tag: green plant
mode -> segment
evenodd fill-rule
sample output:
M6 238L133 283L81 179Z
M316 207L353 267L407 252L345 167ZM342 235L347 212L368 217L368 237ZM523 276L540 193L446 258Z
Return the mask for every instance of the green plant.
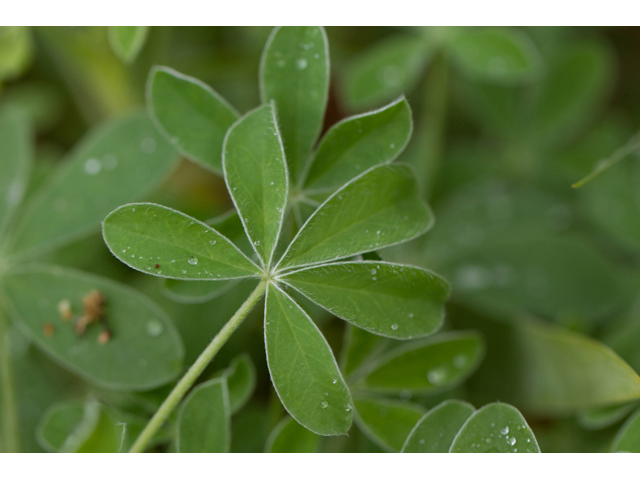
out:
M312 161L311 149L316 140L325 107L328 66L326 38L321 28L280 28L273 33L263 56L261 82L264 102L270 102L244 115L227 130L221 150L225 180L255 255L252 260L216 230L206 224L168 208L152 204L129 204L116 209L103 222L104 239L114 255L134 269L167 279L216 282L255 279L259 285L176 386L132 449L141 451L254 305L265 295L265 345L272 381L285 408L301 424L319 435L339 435L349 432L354 407L351 395L326 340L302 308L285 291L291 287L338 316L374 334L401 339L419 338L434 332L441 325L448 286L444 280L427 270L380 261L349 258L412 239L426 231L432 224L432 215L421 199L411 169L401 165L386 165L401 151L410 133L410 121L399 125L389 123L389 111L398 104L407 113L406 103L397 103L387 109L343 122L327 134ZM169 130L182 127L175 142L187 151L197 151L199 143L187 137L195 132L177 118L172 120L167 110L194 107L178 103L208 93L202 85L162 68L153 72L149 88L154 113L159 123ZM310 216L291 241L279 242L284 223L295 201L307 196L294 188L308 183L308 175L323 187L322 194L335 190ZM211 124L225 120L215 113L226 106L212 93L208 97ZM378 134L377 155L370 145L372 130L384 130L390 138L398 138L398 144L385 144ZM291 85L300 85L300 102L288 103L283 99L292 97ZM219 154L214 148L207 164L216 166ZM325 157L336 159L332 165L314 163ZM162 97L163 92L172 81L171 97ZM336 190L337 183L350 180Z

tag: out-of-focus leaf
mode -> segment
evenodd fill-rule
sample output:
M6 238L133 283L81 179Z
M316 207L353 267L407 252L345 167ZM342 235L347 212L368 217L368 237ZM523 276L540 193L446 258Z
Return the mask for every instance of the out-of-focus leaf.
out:
M473 406L465 402L457 400L448 400L431 409L414 427L403 446L402 453L448 453L457 434L464 424L475 411Z
M433 225L433 217L429 208L421 199L417 183L412 170L405 165L383 165L371 169L353 180L334 193L330 198L317 209L290 244L280 263L280 268L288 268L340 259L410 240L428 230Z
M226 182L230 193L252 245L264 266L270 267L275 249L282 227L288 195L288 176L282 141L276 120L274 104L261 106L245 115L229 129L223 145L223 166Z
M28 183L31 170L32 158L32 144L31 131L26 118L16 111L0 115L0 173L0 240L2 239L4 231L11 220L15 211L21 202Z
M485 406L475 412L466 422L455 438L450 450L451 453L540 453L536 438L521 413L511 405L498 403L494 403Z
M282 280L335 315L348 321L359 327L378 335L401 339L417 338L432 333L440 327L444 317L444 303L448 297L449 287L446 281L428 270L390 263L389 262L347 262L310 267L292 272L283 276Z
M413 342L393 350L377 361L357 385L370 391L385 393L399 393L403 391L424 394L430 394L451 388L459 384L475 371L484 354L484 346L481 336L473 332L454 332L440 334L418 342Z
M611 448L611 452L619 452L640 453L640 410L638 410L628 419L622 427L614 440Z
M111 48L115 55L122 61L126 63L133 63L144 45L148 34L149 27L145 26L109 26L109 40Z
M227 383L229 393L230 409L231 413L233 414L240 410L247 402L251 396L256 386L256 372L255 367L250 357L246 354L242 354L235 358L224 373Z
M28 66L32 57L32 48L33 50L30 28L22 26L4 26L0 28L0 81L12 79L22 74Z
M597 430L609 427L620 421L630 414L638 405L638 401L624 404L593 409L586 412L578 417L579 424L584 428L592 430Z
M183 349L180 339L170 321L158 307L145 297L130 288L112 281L71 270L65 270L59 267L31 266L13 270L3 276L3 284L13 317L18 326L44 351L62 365L76 373L88 381L106 388L124 390L145 390L167 383L178 375L181 369ZM62 301L68 300L76 320L84 313L83 301L95 289L104 297L105 323L87 326L85 335L81 336L75 332L74 323L63 321L58 305ZM109 329L112 337L102 344L98 340L106 325Z
M323 27L286 26L274 29L264 49L260 67L260 82L261 98L263 103L275 101L278 121L283 140L287 160L292 181L298 181L310 159L311 151L321 130L328 96L329 84L329 59L328 42Z
M432 56L432 50L423 38L404 35L400 35L383 40L364 53L361 57L352 62L344 80L344 90L345 100L352 110L359 110L381 105L404 93L410 93L418 82Z
M355 419L360 429L374 442L386 451L399 452L402 448L405 441L413 428L426 412L422 407L412 403L386 399L384 398L365 395L354 396L356 411Z
M370 333L364 330L351 325L347 325L340 364L342 370L347 378L353 375L374 356L379 352L385 343L385 339L379 336Z
M103 222L103 233L106 244L114 255L124 263L141 272L165 278L216 281L256 276L259 272L259 268L225 237L209 226L191 217L166 207L147 203L125 205L111 212Z
M189 77L167 67L156 67L150 74L147 86L147 104L150 114L168 141L174 145L181 154L218 173L222 172L222 146L226 132L239 117L238 113L216 92L210 87L197 79Z
M48 131L60 121L65 111L66 107L64 95L60 88L53 84L37 81L30 81L26 82L19 82L10 88L3 90L0 99L0 111L21 110L27 117L35 129L38 133Z
M462 72L472 78L497 82L511 83L531 81L540 75L542 67L542 61L532 41L522 32L514 29L500 28L484 28L470 30L461 34L454 38L450 46L452 58L460 68Z
M308 430L295 421L292 417L288 416L281 420L271 433L266 443L265 452L270 453L316 453L319 441L321 437Z
M341 435L347 433L352 423L352 402L349 390L343 379L329 345L317 327L304 311L284 292L271 284L268 289L265 305L265 340L268 364L273 385L284 406L292 417L306 428L319 435Z
M547 74L542 84L533 119L533 127L537 141L547 144L571 137L590 120L609 91L615 72L614 58L609 48L601 43L584 40L575 44L569 44L561 48L550 63Z
M32 200L19 223L16 235L12 237L14 250L21 252L54 248L99 228L99 222L115 208L145 195L163 179L174 163L176 155L170 145L158 134L145 114L133 114L110 122L92 131L73 152L68 160Z
M178 416L177 450L181 453L227 453L230 448L231 436L229 395L227 388L226 377L208 381L196 387L185 400L180 409Z
M413 127L410 107L405 98L400 99L376 111L350 117L336 124L325 134L315 155L305 182L305 190L318 191L330 191L341 186L348 181L370 168L379 164L391 162L401 154L410 139Z
M163 285L163 292L167 298L179 303L203 303L214 299L226 293L230 289L237 285L237 281L230 280L228 281L216 281L212 282L202 281L183 281L171 279L166 279Z

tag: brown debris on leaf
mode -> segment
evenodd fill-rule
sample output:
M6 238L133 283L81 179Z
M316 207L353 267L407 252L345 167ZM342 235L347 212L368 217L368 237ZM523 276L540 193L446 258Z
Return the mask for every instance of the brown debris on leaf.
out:
M83 336L88 326L95 323L102 323L104 319L105 311L104 307L105 303L105 298L101 292L97 290L93 290L83 297L82 302L84 310L82 316L75 322L75 330L78 335Z
M71 307L71 303L68 299L64 299L59 302L57 306L60 317L64 322L68 322L72 320L73 316L73 312Z
M55 328L53 324L49 322L46 322L43 326L43 332L46 337L51 337L53 336L55 332Z

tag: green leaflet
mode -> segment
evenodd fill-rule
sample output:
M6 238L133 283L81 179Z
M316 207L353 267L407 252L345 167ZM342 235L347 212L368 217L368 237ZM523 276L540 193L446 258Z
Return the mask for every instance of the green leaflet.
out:
M256 372L255 367L248 354L241 354L234 359L224 373L227 383L229 394L230 411L233 415L242 408L247 402L251 396L256 386Z
M12 238L14 249L21 252L50 249L89 233L99 227L99 222L115 208L143 196L162 180L174 164L176 156L169 144L164 141L144 114L136 113L109 122L97 128L86 136L67 161L28 203L28 207L18 224L18 230Z
M349 390L336 363L330 348L320 331L304 311L284 292L273 285L269 285L265 305L265 343L268 365L273 385L287 411L297 422L318 435L341 435L347 433L352 423L353 406Z
M448 453L457 434L464 424L475 411L473 406L465 402L457 400L448 400L438 405L428 412L415 426L409 435L402 449L402 453Z
M402 35L385 39L369 50L359 58L353 61L344 80L345 99L353 111L380 105L404 93L408 93L414 88L432 56L432 50L423 38Z
M391 162L401 154L410 139L413 126L410 107L405 98L401 98L376 111L350 117L334 125L323 137L305 181L305 190L320 191L332 191L368 169L379 164Z
M377 361L357 385L367 390L385 393L398 393L404 391L415 393L430 394L451 388L461 383L475 371L484 355L484 344L480 335L473 332L452 332L436 335L422 341L409 343L391 351Z
M292 181L297 181L303 173L321 129L328 97L329 81L329 58L328 43L324 29L320 27L304 27L286 26L274 29L264 49L260 66L260 82L261 98L263 103L275 101L282 136Z
M185 281L170 279L165 279L162 292L168 298L176 302L188 304L195 303L203 303L214 299L226 293L232 288L238 284L236 280L208 282L204 281Z
M513 83L533 80L540 75L542 68L542 61L533 43L525 34L514 29L500 28L483 28L470 30L455 37L450 46L450 52L453 60L465 74L473 78L498 82Z
M222 172L222 147L224 138L227 131L239 116L235 109L210 87L197 79L187 76L167 67L156 67L150 73L147 85L147 103L150 115L169 142L173 144L181 154L218 173Z
M640 453L640 410L637 410L624 424L616 436L611 447L611 452L619 452Z
M0 28L0 82L18 77L25 71L29 64L33 55L33 42L31 36L30 27L22 26L4 26Z
M25 117L14 111L0 115L0 172L0 241L2 241L4 231L11 220L15 211L21 202L29 179L33 155L32 146L31 130Z
M231 434L229 396L225 377L208 381L197 386L188 396L183 403L178 414L177 450L181 453L226 453L230 450Z
M109 214L103 223L103 235L107 245L116 257L134 269L153 275L167 278L197 280L223 280L255 276L259 273L259 269L225 237L204 223L169 208L149 203L123 205Z
M638 401L617 405L592 409L579 416L577 420L581 427L591 430L598 430L612 426L626 417L638 406Z
M280 279L335 315L348 321L361 328L378 335L401 339L408 339L428 335L439 328L444 318L444 305L449 293L448 283L440 277L424 269L382 262L366 261L361 262L346 262L305 268L283 275Z
M229 129L223 145L223 166L225 179L230 193L252 245L265 267L270 267L273 255L282 227L288 194L288 176L284 152L273 105L264 105L245 115Z
M429 208L421 199L416 180L411 169L403 165L382 165L371 169L345 185L325 201L311 216L288 247L279 265L282 269L340 259L410 240L428 230L434 222Z
M162 311L145 297L130 288L106 279L58 267L32 266L9 272L3 278L3 286L13 318L20 329L27 334L38 346L58 362L90 382L109 389L130 390L145 390L165 384L176 377L181 369L183 350L180 340L171 323ZM105 298L105 317L113 337L105 344L99 344L97 340L103 329L97 325L90 325L82 338L75 333L73 323L62 321L58 308L59 301L68 300L75 315L81 315L83 311L82 299L96 288Z
M384 347L385 339L361 329L348 324L346 329L340 362L341 369L347 378L355 375L361 367L363 367L377 353Z
M90 404L84 404L77 402L70 402L56 404L49 408L43 417L37 431L37 438L42 447L51 452L56 452L75 451L77 442L85 439L81 437L87 436L92 432L93 428L86 428L92 423L91 427L94 427L97 422L95 406ZM79 427L84 420L85 426Z
M589 121L609 91L612 83L615 64L608 46L594 42L582 42L578 44L569 44L560 49L551 63L547 74L542 85L533 118L533 128L538 142L550 143L562 140L574 134Z
M354 397L356 410L356 421L360 429L374 442L386 451L399 452L412 429L425 413L424 409L416 404L366 395L359 395Z
M319 441L321 437L308 430L295 421L292 417L288 416L281 420L271 433L266 443L265 450L266 453L315 453L318 448Z
M524 418L517 409L508 404L494 403L485 406L477 411L469 418L453 441L450 452L455 453L540 453L536 439Z
M145 43L149 29L147 26L110 26L108 29L110 46L115 55L122 61L126 63L131 63L135 60Z
M514 350L518 352L518 359L514 362L518 367L513 379L504 378L504 382L515 381L521 404L529 410L544 413L563 413L610 405L640 398L640 378L625 362L606 346L588 337L540 322L530 321L522 321L514 329L512 340Z

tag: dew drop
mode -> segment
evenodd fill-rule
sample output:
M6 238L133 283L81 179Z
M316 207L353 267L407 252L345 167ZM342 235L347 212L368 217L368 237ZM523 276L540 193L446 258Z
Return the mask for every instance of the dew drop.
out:
M332 382L332 384L337 384L338 380L337 379L333 379Z
M517 440L516 439L515 437L507 437L507 441L510 446L514 446L515 445Z
M345 411L350 412L352 410L352 406L351 404L347 404L345 407Z
M112 170L116 168L118 164L118 159L114 155L108 154L103 157L102 165L103 165L106 170Z
M439 385L443 383L446 379L446 371L441 367L435 368L429 371L427 375L428 380L434 385Z
M187 273L186 270L182 270L182 274L186 274Z
M195 257L191 257L188 259L188 263L191 265L197 265L198 263L198 259Z
M210 240L210 242L208 242L212 245L215 245L216 244L216 240Z
M164 328L163 324L156 320L151 320L147 322L146 326L146 330L147 334L151 337L157 337L163 332Z
M500 430L500 431L502 435L507 435L509 432L509 428L510 427L506 426Z
M328 402L324 400L320 402L320 406L322 409L326 409L328 406Z
M399 326L398 328L398 324L395 323L391 325L391 329L395 331L398 330Z
M408 316L410 318L414 318L414 313L409 313Z
M257 246L261 245L260 244L260 241L254 241L254 245Z
M457 354L453 359L453 363L456 368L460 369L464 368L467 364L468 360L466 356L462 354Z
M155 152L157 147L156 142L153 138L146 138L141 141L140 146L141 151L146 154L151 154Z
M298 58L296 62L296 65L299 70L303 70L307 68L308 63L306 59L302 58Z
M375 275L377 273L376 269L371 269L370 271L371 275Z
M94 158L93 158L86 160L84 167L86 174L91 175L95 175L97 174L101 171L102 167L102 163L98 160Z
M425 439L420 439L419 442L419 444L424 445L425 443Z

